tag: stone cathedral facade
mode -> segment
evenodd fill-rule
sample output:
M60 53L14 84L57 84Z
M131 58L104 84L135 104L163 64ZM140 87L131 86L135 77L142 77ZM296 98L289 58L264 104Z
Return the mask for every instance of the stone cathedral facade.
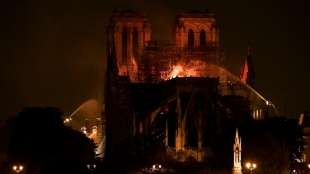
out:
M167 154L176 160L181 161L192 158L200 162L213 159L216 153L220 156L221 151L216 151L219 138L231 124L237 125L244 120L261 120L275 113L270 102L254 88L254 73L250 51L246 58L246 62L240 75L231 73L226 67L220 45L219 29L214 15L208 12L202 12L196 11L178 14L172 27L174 39L171 43L163 43L152 40L152 27L145 14L133 11L119 11L112 14L107 29L108 42L107 73L105 86L106 126L107 155L117 151L116 147L132 137L147 135L155 136L159 132L163 134ZM234 144L233 167L234 174L241 174L241 140L237 131ZM231 149L232 144L227 148Z

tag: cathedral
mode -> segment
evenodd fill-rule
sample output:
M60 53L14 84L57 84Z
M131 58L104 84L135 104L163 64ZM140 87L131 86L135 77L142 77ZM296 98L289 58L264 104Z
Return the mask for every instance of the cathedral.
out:
M176 161L185 161L192 159L201 162L214 160L216 155L221 160L225 160L225 154L220 154L227 151L232 157L228 165L234 174L242 174L241 149L241 136L236 128L245 120L262 120L277 113L274 105L255 89L255 74L251 50L249 49L240 75L233 74L225 66L225 59L221 50L219 29L214 14L207 11L194 11L178 14L172 27L174 39L171 43L164 43L152 40L152 27L145 14L139 12L127 10L128 11L115 11L110 18L107 28L107 69L105 85L106 142L106 157L113 156L121 144L134 137L145 135L149 135L153 137L161 136L165 145L166 154ZM218 138L224 135L229 135L228 145ZM226 134L233 129L234 133ZM227 150L222 151L220 147Z

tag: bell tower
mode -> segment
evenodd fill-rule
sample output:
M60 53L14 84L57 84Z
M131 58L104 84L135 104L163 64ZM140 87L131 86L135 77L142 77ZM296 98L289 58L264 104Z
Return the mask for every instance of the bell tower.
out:
M150 25L146 18L144 14L129 10L125 11L115 11L111 17L109 22L107 34L108 40L113 41L115 46L116 62L118 69L118 75L123 76L128 76L131 82L135 82L138 78L138 67L142 53L144 48L151 38L151 30Z
M239 136L238 129L236 129L235 140L233 147L233 153L234 151L233 160L233 165L232 174L242 174L242 169L241 154L242 150L241 145L241 137Z
M207 12L206 12L192 11L194 12L182 13L177 16L176 35L176 43L178 47L186 48L186 47L190 48L194 48L203 47L210 45L217 45L219 41L219 34L218 29L216 25L216 21L213 15Z
M183 13L179 14L176 19L175 36L175 43L178 48L196 57L199 55L199 57L204 57L207 61L215 64L219 63L219 30L217 26L215 16L211 13L207 11L201 12L203 11L190 11L192 12Z

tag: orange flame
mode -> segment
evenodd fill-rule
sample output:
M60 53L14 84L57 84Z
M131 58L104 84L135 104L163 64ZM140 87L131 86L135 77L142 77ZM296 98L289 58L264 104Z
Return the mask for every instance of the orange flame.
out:
M173 66L173 68L169 75L170 78L175 78L183 72L184 72L183 66L181 65L175 65L177 66Z
M164 80L167 80L178 77L202 77L206 76L207 63L203 61L197 60L191 60L188 62L181 61L174 65L172 66L168 72L164 72L160 73L162 74L161 78Z

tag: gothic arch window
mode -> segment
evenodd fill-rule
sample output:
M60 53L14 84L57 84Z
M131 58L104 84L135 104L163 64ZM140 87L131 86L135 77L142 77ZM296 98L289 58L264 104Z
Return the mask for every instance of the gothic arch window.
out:
M188 47L190 48L194 48L194 39L195 41L194 37L194 33L192 29L191 28L188 32Z
M200 46L201 48L205 48L206 46L206 41L207 37L206 39L206 34L205 30L202 29L200 32Z
M138 35L138 29L135 27L133 30L133 35L132 33L133 37L132 43L133 47L133 53L134 57L138 58L136 57L138 57L139 43L138 38L139 40Z
M122 33L122 63L125 63L127 59L128 55L127 56L128 50L128 43L127 45L128 39L128 31L127 27L124 27Z

